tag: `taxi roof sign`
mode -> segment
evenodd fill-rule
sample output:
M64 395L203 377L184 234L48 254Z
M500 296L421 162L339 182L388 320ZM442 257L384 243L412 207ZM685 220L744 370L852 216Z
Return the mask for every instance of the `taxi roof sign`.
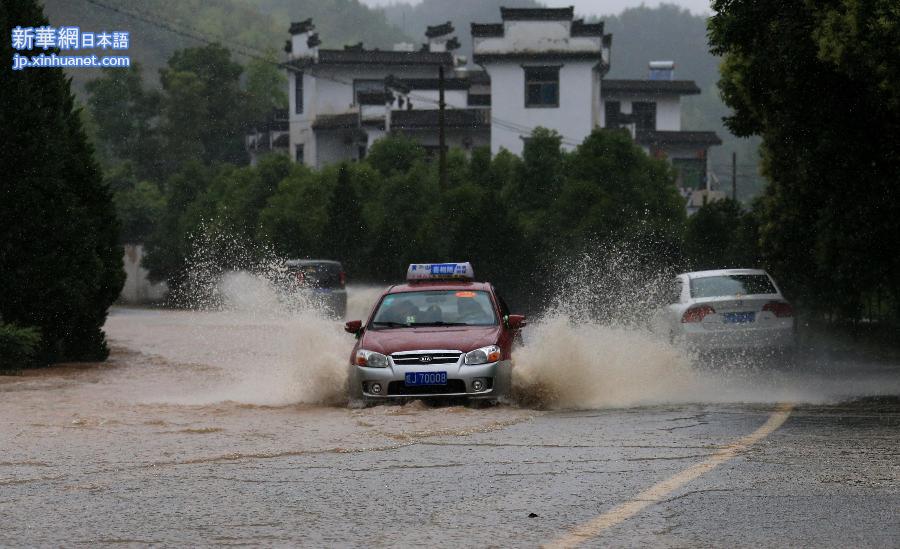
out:
M451 279L466 280L474 280L474 270L469 262L462 262L460 263L440 263L410 264L407 273L406 281L443 280Z

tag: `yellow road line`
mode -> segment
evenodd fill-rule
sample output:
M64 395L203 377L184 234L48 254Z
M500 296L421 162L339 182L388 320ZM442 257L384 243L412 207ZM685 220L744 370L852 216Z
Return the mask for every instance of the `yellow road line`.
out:
M576 527L569 533L545 545L548 549L559 549L575 547L584 542L599 535L604 531L634 516L650 505L658 502L679 488L729 460L777 430L788 418L794 405L789 404L780 404L763 425L750 434L719 450L704 461L676 474L671 477L656 484L639 494L634 498Z

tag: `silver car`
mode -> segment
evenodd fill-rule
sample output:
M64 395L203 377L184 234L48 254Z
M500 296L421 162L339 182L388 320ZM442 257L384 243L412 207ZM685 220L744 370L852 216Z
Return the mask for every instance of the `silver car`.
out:
M673 282L669 299L670 303L657 313L653 323L657 330L665 330L673 341L680 342L693 349L702 350L727 349L785 349L793 346L795 337L794 309L784 297L773 279L766 271L759 269L726 269L683 273L678 275Z

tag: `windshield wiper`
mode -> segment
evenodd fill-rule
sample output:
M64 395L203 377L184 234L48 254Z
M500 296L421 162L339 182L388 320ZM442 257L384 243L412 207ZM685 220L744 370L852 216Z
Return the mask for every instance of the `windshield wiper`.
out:
M376 321L371 323L374 326L384 326L392 328L403 327L410 327L410 324L391 321Z
M436 321L432 322L426 322L416 323L412 325L414 326L464 326L468 326L469 324L461 322L451 322Z

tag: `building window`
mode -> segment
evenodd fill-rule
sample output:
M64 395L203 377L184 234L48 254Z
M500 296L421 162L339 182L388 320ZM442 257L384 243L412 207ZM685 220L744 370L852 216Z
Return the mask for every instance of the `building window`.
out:
M559 71L560 67L524 67L525 77L525 107L534 108L552 108L559 107Z
M619 119L621 115L621 105L619 101L606 101L604 105L605 119L605 128L618 128L620 124Z
M304 105L303 102L303 72L299 72L294 74L294 80L295 84L294 88L295 94L295 114L302 114Z
M635 127L636 131L656 131L656 102L632 102L632 112L635 123Z
M382 93L385 91L385 85L383 80L371 79L353 79L353 96L354 104L358 104L359 100L358 98L360 93L369 93L373 92Z
M683 158L676 158L671 161L677 173L676 185L681 188L696 190L705 189L706 167L705 159Z
M297 144L295 150L295 159L296 163L300 164L304 164L304 144Z

